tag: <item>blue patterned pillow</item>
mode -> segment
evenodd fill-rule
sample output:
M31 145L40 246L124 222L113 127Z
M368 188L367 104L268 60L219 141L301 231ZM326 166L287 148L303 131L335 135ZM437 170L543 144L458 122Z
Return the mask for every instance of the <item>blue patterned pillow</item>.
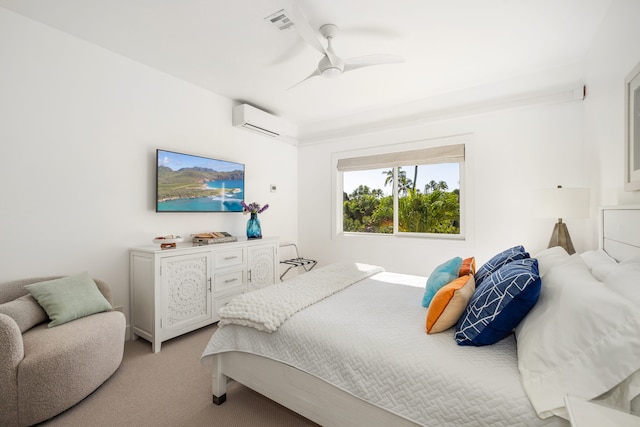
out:
M431 301L440 288L441 288L453 280L458 278L463 259L459 257L455 257L436 267L427 280L423 297L422 304L423 307L428 307Z
M459 345L472 345L477 346L493 344L508 336L537 302L541 288L537 259L528 258L510 262L488 276L475 291L467 308L457 325L455 339Z
M492 273L508 263L517 260L528 258L531 256L526 252L523 246L519 245L505 250L497 254L478 269L475 275L476 287L477 288L481 285L482 281Z

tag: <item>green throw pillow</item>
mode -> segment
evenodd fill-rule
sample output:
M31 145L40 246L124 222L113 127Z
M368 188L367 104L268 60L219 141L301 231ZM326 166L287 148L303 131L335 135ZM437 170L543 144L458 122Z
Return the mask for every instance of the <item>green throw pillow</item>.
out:
M78 275L37 283L25 286L46 312L50 320L48 327L54 327L76 319L97 313L112 310L112 306L100 292L96 284L87 272Z

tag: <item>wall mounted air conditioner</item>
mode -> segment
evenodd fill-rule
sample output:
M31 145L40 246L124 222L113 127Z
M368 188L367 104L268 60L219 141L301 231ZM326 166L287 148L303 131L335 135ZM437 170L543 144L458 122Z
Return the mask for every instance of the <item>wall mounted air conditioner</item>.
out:
M275 138L279 136L283 133L284 127L283 123L281 119L271 114L247 104L240 104L233 107L232 122L234 127L241 127L251 131Z

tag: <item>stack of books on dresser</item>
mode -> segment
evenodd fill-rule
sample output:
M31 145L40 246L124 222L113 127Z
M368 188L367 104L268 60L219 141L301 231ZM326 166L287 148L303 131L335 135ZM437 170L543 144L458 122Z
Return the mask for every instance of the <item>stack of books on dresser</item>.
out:
M225 232L206 232L192 235L193 239L193 243L198 246L213 244L233 242L237 242L237 237Z

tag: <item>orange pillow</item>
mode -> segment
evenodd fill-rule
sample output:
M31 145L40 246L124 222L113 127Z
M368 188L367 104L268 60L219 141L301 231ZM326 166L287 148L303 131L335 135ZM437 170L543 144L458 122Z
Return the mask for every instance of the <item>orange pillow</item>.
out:
M464 312L475 290L475 281L472 273L454 280L441 288L434 296L428 309L426 320L426 330L427 334L442 332L448 329L456 324Z
M475 275L476 267L475 257L471 257L463 260L459 273L459 277L465 276L469 274Z

